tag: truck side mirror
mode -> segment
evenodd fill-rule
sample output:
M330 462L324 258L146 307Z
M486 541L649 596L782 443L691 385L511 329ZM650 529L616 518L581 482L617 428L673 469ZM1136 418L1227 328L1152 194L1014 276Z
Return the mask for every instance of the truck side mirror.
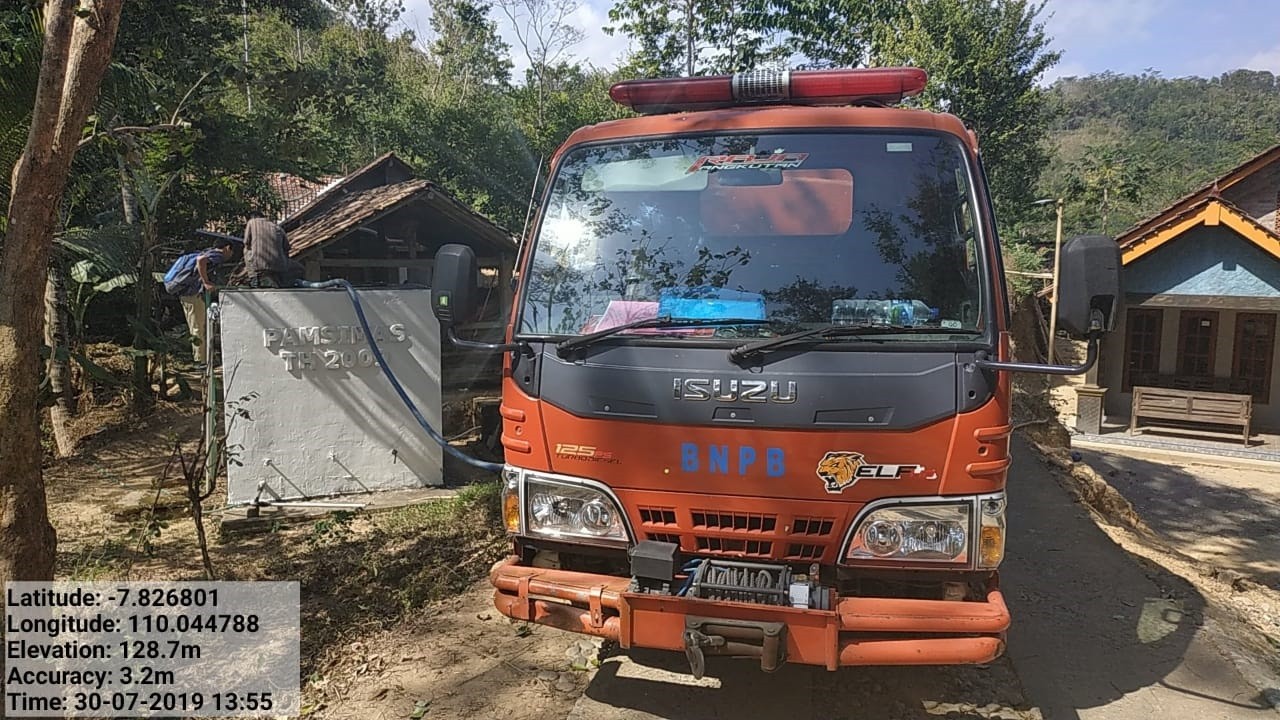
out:
M1057 308L1059 324L1071 336L1079 338L1094 336L1113 329L1123 303L1120 250L1114 239L1106 236L1074 236L1064 244L1061 253L1057 293L1058 297Z
M469 246L458 244L446 244L437 251L433 265L431 294L433 311L443 330L472 318L478 293L477 264L474 252Z

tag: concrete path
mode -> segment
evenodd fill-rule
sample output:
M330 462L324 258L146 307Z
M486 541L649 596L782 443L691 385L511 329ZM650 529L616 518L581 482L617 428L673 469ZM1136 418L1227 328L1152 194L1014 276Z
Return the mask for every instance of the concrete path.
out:
M1052 469L1037 462L1031 449L1019 443L1010 481L1010 546L1001 577L1014 618L1008 652L1028 697L1050 718L1112 719L1183 718L1277 718L1258 691L1245 683L1204 628L1205 600L1190 584L1159 569L1144 566L1108 538L1050 475Z
M1280 463L1272 468L1259 464L1232 466L1168 457L1156 452L1109 452L1098 449L1079 449L1081 456L1131 503L1144 521L1159 533L1177 543L1182 552L1217 567L1235 571L1280 590Z
M987 668L865 668L834 672L790 665L768 676L746 662L711 659L707 679L693 681L680 655L640 653L606 660L569 716L573 720L727 719L770 718L829 720L908 720L943 717L1072 720L1241 719L1278 718L1219 652L1202 624L1204 601L1192 587L1161 571L1146 569L1104 535L1037 461L1030 448L1019 442L1010 481L1011 519L1009 550L1001 580L1015 618L1007 656Z

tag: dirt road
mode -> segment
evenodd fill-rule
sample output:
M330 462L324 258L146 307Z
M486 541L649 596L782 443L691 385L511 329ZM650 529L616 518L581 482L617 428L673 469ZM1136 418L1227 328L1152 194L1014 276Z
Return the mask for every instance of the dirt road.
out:
M1227 623L1205 623L1205 601L1191 586L1161 570L1144 566L1113 543L1060 486L1030 448L1019 442L1010 479L1010 541L1002 581L1015 619L1007 655L989 668L924 668L847 670L837 673L792 666L768 676L738 661L710 661L708 677L696 682L686 674L682 656L641 654L607 659L569 714L571 720L621 720L734 718L903 719L946 717L1071 720L1105 720L1277 718L1277 714L1243 680L1219 650L1215 637Z

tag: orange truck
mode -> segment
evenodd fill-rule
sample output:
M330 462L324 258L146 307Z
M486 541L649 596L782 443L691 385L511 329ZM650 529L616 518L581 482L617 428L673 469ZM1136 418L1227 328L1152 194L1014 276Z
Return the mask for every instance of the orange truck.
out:
M1096 361L1098 337L1113 326L1122 299L1116 243L1106 237L1072 237L1060 253L1059 324L1070 336L1088 339L1088 358L1079 366L1030 365L1010 360L1008 293L976 136L954 116L893 106L925 88L926 74L914 68L754 72L738 75L621 82L609 94L638 115L579 129L557 150L539 212L521 249L506 342L487 346L505 353L501 414L503 517L513 552L491 570L495 606L503 615L616 641L623 647L685 651L694 676L703 674L707 655L755 658L765 671L789 662L826 666L986 663L1001 655L1010 618L997 575L1006 547L1006 477L1010 462L1010 375L1014 372L1080 374ZM445 245L435 258L432 304L446 336L464 346L453 329L477 306L477 261L465 245Z

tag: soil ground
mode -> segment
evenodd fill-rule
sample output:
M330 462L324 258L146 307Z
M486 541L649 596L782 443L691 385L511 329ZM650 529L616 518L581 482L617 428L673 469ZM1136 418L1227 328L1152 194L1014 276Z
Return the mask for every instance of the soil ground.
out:
M205 525L217 580L286 579L301 581L303 708L307 717L405 718L430 705L431 717L496 717L533 718L565 716L579 688L579 674L551 673L551 679L538 680L539 671L568 664L559 637L548 643L546 630L516 626L497 615L480 581L505 547L496 527L496 486L491 483L462 487L456 498L369 514L338 513L318 520L276 527L257 534L221 534L217 515L220 493L207 500ZM202 579L203 571L181 477L170 457L177 438L189 454L201 420L193 409L165 404L148 420L122 424L83 443L76 457L47 463L45 474L51 517L59 536L58 577L85 580Z

